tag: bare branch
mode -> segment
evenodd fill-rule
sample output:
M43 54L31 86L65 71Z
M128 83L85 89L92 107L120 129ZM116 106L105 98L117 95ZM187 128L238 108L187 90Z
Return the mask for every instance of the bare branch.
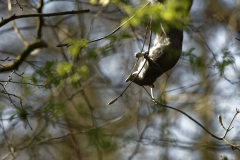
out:
M95 39L93 40L89 40L88 43L91 43L99 41L104 39L114 34L115 33L120 29L132 19L137 15L135 14L132 16L126 21L119 26L114 30L108 34L100 38ZM72 45L71 43L68 43L64 44L59 44L55 47L64 47L64 46L68 47ZM144 9L146 6L150 4L150 2L149 2L143 6L140 10Z
M26 41L21 33L18 28L14 20L12 22L12 26L14 29L17 35L22 42L26 45L29 43ZM8 0L8 8L10 15L12 15L12 11L11 0Z
M21 5L18 1L18 0L15 1L17 2L13 5L18 5L21 10L23 11L23 7Z
M57 16L69 14L73 14L84 13L91 11L88 9L85 10L73 11L60 12L54 13L48 13L44 14L40 13L35 14L19 15L15 15L15 14L7 18L2 20L0 23L0 27L1 27L9 22L13 20L22 18L37 17L48 17Z
M41 38L43 22L43 18L41 15L38 19L37 24L37 39L40 39ZM42 0L40 0L36 10L37 10L37 11L40 15L42 13L42 9L44 4L44 1Z
M225 138L227 134L232 128L230 128L232 124L232 123L237 115L238 113L239 115L240 111L237 109L236 108L236 112L228 126L228 127L225 131L225 133L222 138L225 139Z
M183 111L180 110L176 108L162 104L158 102L154 99L153 99L148 91L143 87L151 98L154 103L155 104L159 106L172 109L181 113L188 117L190 119L203 129L209 134L216 139L224 141L225 143L232 147L232 149L236 149L240 151L240 146L238 146L234 144L233 144L226 139L225 138L227 134L232 128L230 130L231 125L235 118L238 113L240 113L240 110L238 109L236 109L236 112L231 121L223 137L219 137L215 135L212 133L201 124L189 115Z
M14 81L10 80L11 81L4 81L0 80L0 83L4 82L3 83L7 82L10 83L21 84L30 85L38 87L47 87L46 84L36 84L29 82L23 82L19 81L18 83L18 81Z
M39 41L39 40L35 42L26 46L25 50L19 55L18 55L14 61L9 63L5 65L1 65L0 68L0 72L10 71L13 70L17 70L21 63L27 58L30 53L36 49L40 48L47 47L47 44L45 42L41 41Z
M72 133L68 133L64 135L57 137L46 139L35 143L33 146L36 146L40 144L48 142L53 140L62 139L71 135L73 135L85 133L91 131L95 129L101 128L113 123L115 123L121 120L125 115L126 114L123 114L118 117L108 121L103 124L99 126L95 126L88 129ZM32 138L27 145L24 146L14 150L18 151L16 150L22 150L22 149L30 147L31 142L33 141L36 136L37 138L37 135L40 135L43 130L46 129L46 125L48 125L48 122L41 131L40 129L40 132L36 133L38 134Z

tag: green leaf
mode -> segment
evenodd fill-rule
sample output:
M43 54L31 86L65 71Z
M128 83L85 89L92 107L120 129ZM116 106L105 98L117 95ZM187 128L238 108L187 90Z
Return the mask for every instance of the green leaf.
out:
M221 156L221 160L228 160L228 157L226 156Z
M99 146L102 150L109 150L114 148L115 146L114 144L108 136L105 136L102 130L97 128L98 129L94 129L88 132L89 140L89 141L91 145L95 145Z
M99 3L100 4L104 6L105 6L111 1L109 0L100 0Z
M226 51L224 53L223 51L222 60L223 61L220 61L216 62L215 66L216 66L219 72L220 77L223 76L225 70L227 66L232 65L235 63L235 59L234 58L230 53L231 52Z
M120 36L121 39L119 40L124 39L128 39L133 37L128 33L122 33Z
M65 62L61 62L58 66L56 70L59 75L63 77L64 76L65 76L69 73L71 72L71 68L72 68L71 64Z
M78 83L81 78L80 75L75 73L75 74L72 75L67 78L67 82L73 84L71 85L75 88L78 88L79 87L79 83Z
M57 109L61 110L65 108L65 105L63 103L60 103L56 104L56 109Z
M79 70L77 70L81 77L86 78L88 75L88 71L89 73L88 67L85 65L84 65L79 68L77 69Z
M16 114L14 114L10 116L9 120L10 122L14 119L15 119Z
M72 45L70 50L70 54L73 58L74 57L79 53L79 45Z
M25 121L27 118L27 114L28 116L27 110L23 108L19 108L17 114L19 118L23 121Z
M97 3L97 0L89 0L90 3L94 5Z
M71 42L73 44L70 49L70 55L73 57L77 56L80 51L85 48L86 48L86 47L88 43L88 41L84 39L80 40L82 41L70 40L70 44Z
M136 16L129 21L132 26L138 26L140 23L140 18Z
M34 84L38 84L36 83L38 82L36 77L34 75L36 74L33 74L32 79L31 79Z

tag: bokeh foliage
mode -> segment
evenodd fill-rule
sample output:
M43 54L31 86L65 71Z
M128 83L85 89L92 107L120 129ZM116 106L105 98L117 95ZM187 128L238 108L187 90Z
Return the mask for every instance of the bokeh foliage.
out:
M188 17L189 0L169 0L162 4L156 4L141 8L147 3L142 0L136 1L114 0L89 1L43 1L43 13L85 9L90 9L90 12L73 15L65 15L52 18L45 17L41 27L41 38L48 44L47 48L35 50L18 68L9 72L1 73L1 100L0 104L1 114L1 149L0 154L2 159L117 159L177 159L176 153L181 153L183 159L233 159L240 156L238 152L232 151L230 147L224 143L214 139L180 113L153 104L147 93L140 87L134 84L111 106L107 106L107 102L120 94L126 86L124 80L130 73L135 61L133 53L141 50L147 25L152 17L152 29L154 33L158 32L161 25L166 29L173 26L186 30L182 57L177 66L172 70L157 80L155 93L157 101L174 107L187 112L216 134L224 133L217 120L217 115L221 113L225 125L230 121L233 115L233 109L238 107L234 102L239 98L238 89L239 66L236 62L239 58L239 52L233 49L239 47L238 41L232 46L233 39L238 35L238 27L232 19L236 18L239 9L234 7L234 13L222 6L222 1L216 0L202 2L198 1L193 3L205 5L205 9L194 8ZM23 43L18 38L10 23L0 30L0 35L4 35L9 39L6 43L4 36L0 42L1 66L14 60L21 52ZM15 20L18 27L24 38L30 42L36 39L38 18ZM36 13L36 9L40 1L20 1L16 6L12 0L13 13L24 14ZM225 45L217 46L218 51L211 50L215 44L211 39L218 27L223 25L228 32L227 37L218 40L227 39ZM234 129L229 136L231 140L237 144L239 143L239 124L235 124ZM123 23L127 23L118 31L100 41L92 42L90 41L108 34ZM8 12L5 1L0 3L1 12L4 16ZM67 43L67 47L56 48L56 44ZM217 17L222 15L226 16L223 21ZM147 49L148 39L143 48ZM228 98L226 103L222 97ZM230 32L228 26L232 26Z

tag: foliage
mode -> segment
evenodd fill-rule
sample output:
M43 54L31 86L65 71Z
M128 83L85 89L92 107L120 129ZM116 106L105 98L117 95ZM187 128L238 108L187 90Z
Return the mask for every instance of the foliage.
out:
M25 51L29 51L29 44L42 40L49 46L45 48L37 47L25 59L19 62L19 67L13 68L8 72L1 72L0 84L1 88L1 98L0 109L2 138L1 143L1 159L160 159L176 159L176 155L180 155L179 159L233 159L239 156L239 138L237 133L239 132L238 117L239 112L236 108L239 101L239 63L239 54L237 49L240 44L236 43L232 47L233 30L237 32L235 23L239 7L229 10L216 0L202 3L207 8L194 12L191 21L188 15L189 1L168 0L163 3L147 5L145 1L111 0L71 1L58 2L50 1L18 1L14 4L6 5L12 1L0 3L3 19L0 24L5 23L7 19L4 13L11 12L10 21L17 23L7 23L0 28L1 41L0 60L1 67L10 66L15 59ZM151 23L151 31L157 33L162 25L166 30L170 27L181 29L187 28L181 60L171 71L161 76L154 85L155 100L151 99L146 91L133 83L125 92L127 84L123 81L130 73L136 60L132 53L147 49L150 35L148 30L145 40L146 27ZM226 37L222 36L219 43L224 39L224 45L214 46L212 40L220 25L230 32ZM88 8L91 12L73 12ZM108 102L115 97L119 97L112 101L112 106L107 106ZM56 16L43 15L45 13L56 13ZM217 117L221 117L221 124L217 122ZM36 13L42 15L34 17L32 13ZM65 14L64 11L70 11L70 16ZM222 21L217 17L223 17L227 19ZM17 16L23 15L24 19ZM96 38L102 36L101 40Z

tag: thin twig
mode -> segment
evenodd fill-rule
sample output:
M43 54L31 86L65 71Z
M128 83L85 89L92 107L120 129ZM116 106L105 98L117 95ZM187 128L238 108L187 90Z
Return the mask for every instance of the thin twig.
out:
M186 113L185 112L173 107L166 105L162 104L158 102L154 99L152 98L150 94L146 89L147 88L143 87L147 93L151 98L154 104L155 104L162 107L169 108L181 113L186 116L194 122L209 134L216 139L221 140L223 141L234 149L236 149L240 151L240 146L235 145L230 142L226 139L225 138L227 134L231 129L230 128L233 121L238 113L240 113L240 110L238 109L236 109L236 112L231 121L224 135L225 136L219 137L217 136L212 133L196 120Z
M138 142L136 146L134 151L128 159L128 160L132 160L138 152L138 151L140 147L141 138L142 140L145 133L149 126L149 121L151 120L150 116L152 115L150 113L147 119L146 125L141 133L141 134L138 140L136 141Z
M4 81L0 80L0 83L5 83L6 82L10 83L19 84L31 85L39 87L46 87L46 84L35 84L28 82L30 83L24 82L10 81Z
M14 20L12 20L12 26L14 29L17 35L22 42L26 45L28 45L28 43L24 38L18 28ZM8 0L8 10L11 15L12 15L12 9L11 0ZM0 26L1 24L1 23L5 20L1 21Z
M58 42L59 44L60 42L57 32L56 32L54 27L50 24L52 30L56 39ZM61 50L61 53L65 61L68 62L69 61L67 56L64 52L63 48L59 49Z
M176 108L162 104L158 102L154 99L152 98L150 93L147 91L145 87L143 87L147 93L151 98L154 104L157 104L159 106L172 109L181 113L188 117L190 119L198 125L213 137L219 140L221 140L223 139L213 134L209 131L201 124L189 115L183 111L180 110Z
M40 13L33 14L21 15L17 15L13 14L13 15L7 18L2 20L0 23L0 27L1 27L11 21L17 19L25 18L34 17L48 17L57 16L69 14L74 14L85 13L90 11L89 9L85 9L87 10L73 11L59 12L55 13L48 13L44 14Z
M33 43L26 46L25 50L19 55L18 55L14 61L4 65L0 66L0 72L10 71L15 70L17 70L21 63L27 58L30 53L36 49L40 48L47 47L47 44L45 42L41 41L37 41Z
M44 17L40 16L38 18L37 24L37 28L36 26L37 30L37 39L40 39L42 35L43 20L43 18ZM40 0L38 5L36 9L39 14L42 14L42 10L44 3L44 1L42 0Z
M120 121L125 115L126 114L124 114L120 116L111 120L106 122L103 124L99 126L92 127L88 129L72 133L68 133L64 135L58 137L46 139L39 142L38 142L31 147L34 147L40 144L50 141L60 139L62 139L71 135L73 135L85 133L95 129L101 128L113 123ZM30 146L28 145L31 143L27 143L29 144L22 147L15 149L17 152L17 150L21 150ZM42 129L30 142L32 142L35 138L36 136L37 138L37 135L39 135L43 129Z
M89 83L95 79L95 78L98 74L97 72L96 74L89 78L80 88L80 89L77 90L79 91L74 92L71 96L67 98L68 99L64 101L64 104L67 100L68 101L72 100L75 96L82 92L86 86L88 86Z
M4 125L5 126L3 122L4 121L1 120L1 123L2 133L6 142L8 147L9 153L4 155L4 156L1 158L5 160L6 159L11 155L13 158L14 160L15 158L15 157L13 153L13 146L11 140L10 142L11 138L10 140L8 133L7 135ZM0 111L0 116L2 120L2 111L1 113Z
M18 1L18 0L15 1L17 2L13 5L18 5L21 10L23 11L23 8Z
M120 95L109 102L108 105L110 105L117 101L118 99L118 98L122 97L122 96L124 93L129 87L133 82L133 81L139 74L142 70L145 64L146 64L146 59L142 67L139 71L138 73L133 79L122 92ZM150 34L148 48L148 53L150 51L150 47L152 36L152 32L150 29ZM139 59L139 57L133 68L134 69ZM151 29L151 21L153 20L150 20L150 24L149 25ZM146 35L144 38L144 42L145 44L145 41ZM143 51L144 43L143 46L141 52ZM147 32L146 33L147 35ZM132 71L133 73L133 70ZM131 74L130 75L131 77Z
M50 124L50 123L52 120L57 114L60 110L59 108L52 116L49 120L40 131L27 142L20 150L27 147L31 145L31 144L34 140L35 139L42 134L42 133Z
M12 77L15 72L15 71L14 69L8 77L8 79L3 86L0 82L0 86L1 84L3 88L3 90L4 91L0 92L7 95L10 102L18 111L21 110L21 107L23 110L22 99L21 97L17 96L14 94L8 93L6 87L8 83L12 80ZM14 104L13 100L12 100L11 96L12 96L19 99L19 101L20 107ZM24 120L26 121L32 131L32 128L27 118L28 117L23 117L25 118Z
M17 110L18 108L13 101L11 97L12 96L19 99L20 103L22 100L22 98L18 96L17 96L14 94L8 93L6 89L6 85L7 87L8 81L10 81L12 78L13 77L11 77L14 71L12 71L8 78L8 80L6 83L5 81L5 85L4 85L0 83L0 84L3 88L3 92L2 90L0 93L5 94L7 95L10 102Z
M108 34L100 38L92 40L87 41L87 43L91 43L102 40L110 36L115 33L120 29L126 24L133 18L137 15L135 14L128 19L128 20L123 23L118 27L114 30ZM59 44L55 47L64 47L64 46L68 47L74 44L68 43L64 44ZM140 10L144 9L146 6L150 4L150 2L147 3L147 4L143 6Z
M1 60L0 61L4 62L5 61L10 61L12 60L8 58L10 57L6 57L5 59Z
M99 41L108 37L116 32L120 29L133 18L137 15L135 14L128 19L128 20L123 23L113 31L110 33L100 38L93 40L87 42L90 43L94 42ZM151 3L152 2L149 2L143 6L140 10L144 9L145 7Z
M8 83L8 82L12 80L12 76L15 71L13 70L10 75L9 75L7 80L4 85L4 89L6 89L6 87Z
M225 138L227 134L231 129L230 128L232 124L232 123L237 115L239 113L240 113L238 109L236 109L236 112L229 124L227 129L226 129L225 133L222 138Z

